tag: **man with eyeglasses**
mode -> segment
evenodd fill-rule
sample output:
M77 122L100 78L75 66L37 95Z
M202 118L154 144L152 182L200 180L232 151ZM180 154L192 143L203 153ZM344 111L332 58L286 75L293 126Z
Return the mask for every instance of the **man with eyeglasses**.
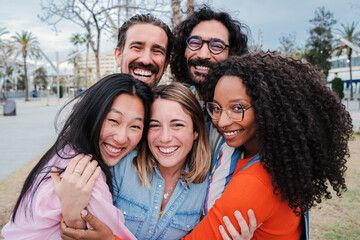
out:
M248 38L244 31L248 32L248 27L233 19L227 12L216 12L206 6L196 11L190 16L173 29L174 38L174 42L170 65L174 80L180 82L191 85L191 89L202 104L205 96L202 96L202 90L206 85L206 77L213 65L228 58L229 56L240 55L248 53L247 42ZM244 150L237 148L229 147L222 136L212 124L209 117L209 140L213 158L209 180L209 185L204 205L203 214L206 215L216 201L220 197L231 178L236 167L238 160L244 158ZM225 110L230 117L240 118L245 110L239 106L234 106L229 109ZM211 109L210 117L224 110L220 108L213 112L215 106L209 105ZM249 226L253 232L256 226ZM254 220L253 215L249 218Z
M234 19L227 12L216 12L205 6L196 11L190 16L173 29L174 39L174 48L172 54L172 59L170 64L172 73L176 81L192 85L192 88L196 94L199 100L203 100L200 90L206 83L205 80L209 71L216 62L222 61L233 55L241 55L248 52L247 43L247 36L243 31L248 31L246 26Z

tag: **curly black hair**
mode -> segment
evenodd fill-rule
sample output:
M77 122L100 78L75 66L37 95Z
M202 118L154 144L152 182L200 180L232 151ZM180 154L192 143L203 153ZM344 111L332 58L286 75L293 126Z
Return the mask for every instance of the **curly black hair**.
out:
M328 199L332 197L328 187L328 182L339 196L347 190L344 175L347 168L345 165L349 156L348 142L353 134L352 120L349 113L336 94L326 84L324 76L311 65L289 57L282 57L274 53L257 52L237 57L232 57L218 64L208 76L208 81L212 84L203 92L208 92L207 101L212 100L215 87L219 79L223 76L236 76L242 79L244 85L254 107L255 114L257 143L261 162L264 167L271 176L275 194L280 194L283 200L288 200L290 206L296 214L303 213L322 201L322 197Z
M212 9L205 5L196 11L173 29L174 41L173 46L175 46L171 54L171 61L170 63L171 71L174 77L175 81L182 82L182 83L191 84L191 81L189 81L189 75L187 65L187 61L185 57L186 40L190 35L194 27L203 21L216 20L220 22L225 25L229 32L229 55L240 55L248 53L248 49L247 44L248 39L247 35L250 31L247 26L232 18L228 13L224 12L216 12L212 10Z

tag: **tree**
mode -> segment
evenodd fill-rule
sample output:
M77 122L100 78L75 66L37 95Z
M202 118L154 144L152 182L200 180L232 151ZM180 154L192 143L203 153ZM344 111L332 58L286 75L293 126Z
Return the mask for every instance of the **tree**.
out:
M46 88L48 84L47 79L47 74L46 70L42 67L41 67L35 71L33 75L34 77L33 83L34 85L34 89L37 90L37 86L44 88Z
M320 7L315 12L315 17L309 21L315 26L310 30L310 37L306 45L307 50L305 56L307 61L319 67L323 73L327 76L331 67L330 59L332 51L332 40L333 38L332 33L332 29L333 25L337 22L334 18L333 13L326 11L324 7Z
M178 25L181 21L180 8L181 1L179 0L171 0L172 12L173 12L172 17L172 28L173 28Z
M332 80L332 84L331 86L333 91L336 92L340 99L343 99L344 97L344 91L343 93L344 87L344 83L342 79L338 77L336 77Z
M13 53L13 47L9 41L3 39L2 36L8 34L9 32L4 28L0 27L0 70L1 68L0 74L2 78L3 76L3 83L0 82L0 89L6 89L8 75L12 72L12 68L10 64L8 64L8 60L9 58ZM3 92L3 96L5 99L5 91L1 91Z
M357 44L360 43L360 32L356 31L357 25L354 21L350 24L346 24L348 25L341 24L342 29L338 29L338 31L343 38L353 43L353 44ZM341 55L342 54L344 49L346 49L346 53L348 60L349 64L350 80L350 99L353 99L353 95L352 76L352 55L353 49L346 45L345 47L341 42L339 43L338 44L337 51L337 55Z
M77 50L72 52L74 53L79 51L79 45L80 45L84 44L86 40L81 34L77 33L75 35L74 33L70 39L70 42L73 43ZM74 68L74 78L76 81L76 87L78 91L80 83L79 74L79 69L78 65L79 59L79 55L77 55L73 58Z
M88 87L88 65L89 49L89 45L91 40L91 36L90 35L85 33L83 36L83 38L86 44L86 58L85 75L85 89L89 88Z
M94 0L90 0L86 1L82 0L64 0L59 2L55 0L46 0L45 3L41 2L41 7L44 12L43 16L38 16L41 20L56 28L57 23L64 19L73 22L81 27L86 29L88 36L95 36L95 40L89 39L89 43L94 53L96 62L96 72L97 80L101 79L100 78L100 62L99 60L100 44L102 30L107 27L107 20L105 14L103 14L104 11L115 8L111 5L111 1L104 2L104 5L102 1Z
M15 44L18 45L18 55L21 53L23 57L24 67L24 72L25 90L26 94L25 101L29 101L29 90L27 72L27 66L26 61L27 57L31 58L34 57L38 58L40 57L39 48L39 44L36 37L31 34L33 33L25 31L20 32L22 33L17 33L13 36L12 37L14 41Z

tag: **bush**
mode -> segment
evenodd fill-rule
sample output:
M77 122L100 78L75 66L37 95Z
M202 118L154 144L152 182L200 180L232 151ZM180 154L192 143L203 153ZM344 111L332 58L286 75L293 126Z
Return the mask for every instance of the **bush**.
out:
M341 78L335 77L332 81L332 90L337 93L340 99L343 99L344 97L344 91L343 93L344 87L344 82Z
M63 98L63 94L64 90L63 88L65 88L61 85L60 84L59 91L59 98Z

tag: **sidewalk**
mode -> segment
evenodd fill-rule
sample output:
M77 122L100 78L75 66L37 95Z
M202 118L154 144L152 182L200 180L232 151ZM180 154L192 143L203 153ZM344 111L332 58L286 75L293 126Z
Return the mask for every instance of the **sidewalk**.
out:
M0 163L2 167L0 169L0 181L37 156L43 154L55 141L57 134L55 131L54 123L56 114L59 110L69 98L58 99L54 97L50 97L48 98L31 98L31 101L25 102L23 98L19 99L13 99L16 103L16 116L3 116L3 108L0 106Z

